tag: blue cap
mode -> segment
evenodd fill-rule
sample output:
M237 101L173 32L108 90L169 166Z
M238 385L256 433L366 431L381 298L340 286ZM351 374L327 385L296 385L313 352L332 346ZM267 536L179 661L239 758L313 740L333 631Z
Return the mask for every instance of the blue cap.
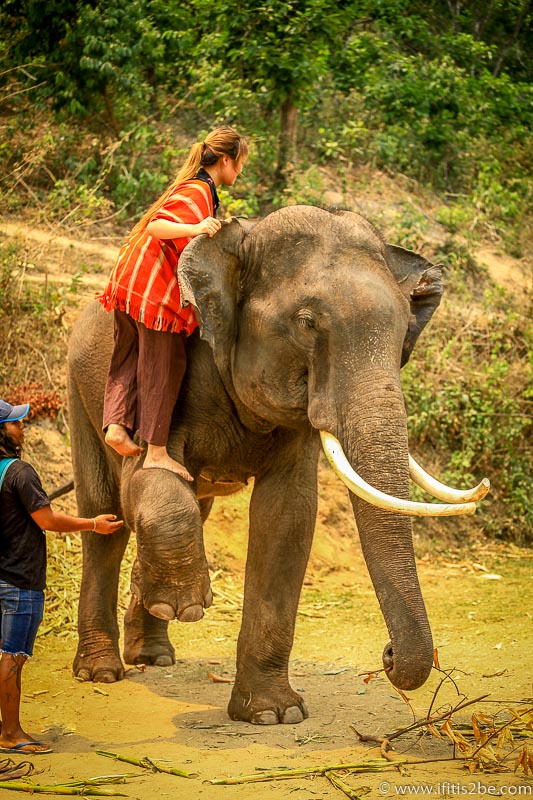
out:
M30 408L30 403L14 406L6 401L0 400L0 424L11 421L17 421L27 416Z

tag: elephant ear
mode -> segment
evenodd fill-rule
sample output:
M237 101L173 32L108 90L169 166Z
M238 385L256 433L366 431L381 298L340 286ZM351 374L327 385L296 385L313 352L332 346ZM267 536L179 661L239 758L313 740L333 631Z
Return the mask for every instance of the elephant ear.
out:
M419 254L398 246L386 244L386 257L389 268L396 279L400 289L410 302L411 315L406 336L403 345L401 364L402 368L408 361L418 337L438 306L443 293L442 274L442 267L438 265L433 265Z
M180 256L178 274L182 306L193 304L199 324L201 336L209 343L213 350L216 362L221 370L229 364L230 356L237 329L236 310L240 294L240 281L242 269L242 245L247 234L255 223L235 218L224 221L220 230L211 238L206 235L195 237L185 248Z

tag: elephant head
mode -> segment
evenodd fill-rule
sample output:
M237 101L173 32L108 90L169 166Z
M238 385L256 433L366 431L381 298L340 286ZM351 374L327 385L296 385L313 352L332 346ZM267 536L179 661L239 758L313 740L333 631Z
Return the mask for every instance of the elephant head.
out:
M466 496L433 480L409 458L406 415L400 381L400 367L407 362L417 338L439 304L442 293L441 269L414 253L386 243L372 225L360 215L349 212L330 212L314 207L294 206L278 210L255 225L234 219L225 223L214 238L197 237L185 249L180 260L180 285L183 302L195 305L203 338L209 342L221 378L245 424L263 430L280 426L295 429L312 427L320 431L327 456L348 486L365 558L391 639L384 652L384 664L389 678L398 688L411 689L423 684L431 668L433 656L432 638L417 578L409 515L426 506L435 513L463 513L474 509ZM452 505L410 503L409 497L409 469L415 480Z

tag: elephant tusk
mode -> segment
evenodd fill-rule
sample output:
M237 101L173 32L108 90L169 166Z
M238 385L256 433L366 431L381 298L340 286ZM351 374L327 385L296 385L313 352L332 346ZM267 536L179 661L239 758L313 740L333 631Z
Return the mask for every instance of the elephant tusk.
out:
M436 498L443 501L453 503L463 503L480 500L485 497L490 488L490 482L488 478L483 478L481 482L474 488L466 490L458 490L447 486L431 476L409 455L410 476L414 483Z
M477 505L473 502L468 503L444 504L422 503L393 497L371 486L355 472L349 463L338 440L331 434L324 431L320 431L323 449L328 460L339 477L354 494L371 504L386 510L406 515L423 516L447 516L467 514L474 514Z

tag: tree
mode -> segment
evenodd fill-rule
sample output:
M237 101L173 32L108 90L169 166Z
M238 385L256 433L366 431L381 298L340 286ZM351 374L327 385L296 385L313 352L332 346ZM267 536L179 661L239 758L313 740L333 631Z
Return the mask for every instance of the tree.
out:
M196 52L197 58L204 57L217 71L222 69L228 81L234 81L252 91L258 103L264 105L268 114L279 114L279 135L276 180L278 186L284 183L287 165L295 156L299 110L315 95L317 86L328 73L328 57L349 17L353 13L351 3L335 0L249 0L244 4L237 0L192 0L200 35Z
M531 81L531 47L533 43L533 0L379 0L369 12L382 32L389 31L399 46L432 56L442 55L444 50L453 45L453 40L466 35L488 46L493 52L493 75L498 76L504 67L514 80Z
M102 111L117 135L133 106L136 113L149 107L152 111L157 98L156 88L170 84L168 64L175 67L179 60L180 37L163 38L161 34L169 27L174 30L191 27L184 5L153 0L87 0L82 3L72 0L5 0L0 7L0 25L7 44L2 60L12 71L25 65L38 70L39 98L50 101L54 108L76 116ZM28 90L37 80L30 71L22 75Z

